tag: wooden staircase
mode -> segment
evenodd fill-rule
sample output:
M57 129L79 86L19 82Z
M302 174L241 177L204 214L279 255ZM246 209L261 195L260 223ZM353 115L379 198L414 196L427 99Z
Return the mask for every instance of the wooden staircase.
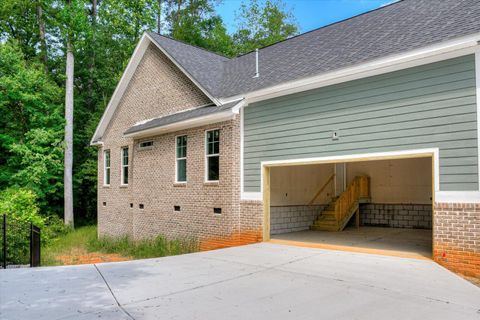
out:
M357 215L357 228L359 225L359 207L360 203L366 203L370 202L370 180L368 176L356 176L353 180L339 197L332 198L332 200L329 204L316 220L310 228L311 230L332 231L342 231L355 213Z

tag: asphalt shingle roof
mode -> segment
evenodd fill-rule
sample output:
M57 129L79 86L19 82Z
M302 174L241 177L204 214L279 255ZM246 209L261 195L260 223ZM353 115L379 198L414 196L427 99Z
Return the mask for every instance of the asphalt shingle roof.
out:
M231 109L239 103L240 103L240 99L220 106L210 105L169 115L157 118L152 119L148 121L137 124L131 127L124 132L124 134L130 134L154 128L162 127L171 124L200 117L217 113Z
M230 59L207 51L151 32L151 37L163 48L194 78L212 95L217 98L233 96L276 85L286 82L320 74L366 62L375 59L416 49L455 38L480 32L480 0L404 0L370 12L314 30L272 45L259 50L260 77L252 78L255 72L255 52Z

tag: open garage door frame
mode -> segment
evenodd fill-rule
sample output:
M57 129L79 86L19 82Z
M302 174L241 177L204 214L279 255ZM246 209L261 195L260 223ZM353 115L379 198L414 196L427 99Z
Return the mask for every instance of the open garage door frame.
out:
M402 159L425 158L431 158L432 164L432 208L435 202L435 192L439 191L439 152L438 148L431 148L427 149L421 149L386 152L336 156L314 158L310 158L283 160L265 161L261 162L261 190L263 202L263 241L270 241L270 212L271 168L278 167L305 165L357 162L380 160L393 160ZM433 210L432 213L432 247L434 244L433 238L434 236L434 227Z

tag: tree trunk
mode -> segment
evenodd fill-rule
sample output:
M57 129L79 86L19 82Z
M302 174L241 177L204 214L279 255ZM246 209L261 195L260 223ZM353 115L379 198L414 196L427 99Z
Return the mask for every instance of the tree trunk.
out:
M94 79L95 73L94 75L95 69L95 60L96 40L97 18L97 0L92 0L91 20L92 28L92 41L90 57L89 68L89 78L87 84L87 95L86 104L93 113L95 110L95 106L93 96Z
M43 10L41 2L37 2L36 10L37 14L37 22L39 30L40 46L40 57L45 67L45 71L48 72L47 61L47 49L45 31L45 24L43 18Z
M73 87L74 65L74 55L70 39L67 39L66 68L65 108L65 144L64 167L64 220L66 225L70 225L73 227L74 223L73 208L73 185L72 178L73 156Z
M160 34L161 34L161 12L162 0L158 0L158 4L157 21L157 33Z

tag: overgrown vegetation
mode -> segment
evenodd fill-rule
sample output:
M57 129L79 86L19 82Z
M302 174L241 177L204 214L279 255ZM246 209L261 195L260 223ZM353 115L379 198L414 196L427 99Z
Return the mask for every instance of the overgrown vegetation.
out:
M52 242L42 248L42 265L56 265L86 263L102 262L159 257L195 252L198 248L195 241L186 239L180 240L167 240L161 236L151 240L143 240L135 242L127 237L116 239L111 239L107 238L97 239L97 228L94 226L84 226L76 229L56 239Z
M64 139L65 82L67 50L74 56L73 167L73 204L76 226L94 223L96 219L97 158L95 148L88 145L96 126L137 43L144 31L158 31L167 36L229 56L237 55L295 35L299 30L292 14L280 0L246 0L237 14L237 28L233 33L228 32L222 19L216 11L216 0L1 0L0 8L0 191L8 189L3 197L15 197L15 192L20 192L22 197L28 192L32 192L30 200L36 203L34 211L31 202L25 204L29 212L36 211L26 219L41 225L52 216L64 217L64 171L69 175L70 170L64 170L65 145L70 139Z

